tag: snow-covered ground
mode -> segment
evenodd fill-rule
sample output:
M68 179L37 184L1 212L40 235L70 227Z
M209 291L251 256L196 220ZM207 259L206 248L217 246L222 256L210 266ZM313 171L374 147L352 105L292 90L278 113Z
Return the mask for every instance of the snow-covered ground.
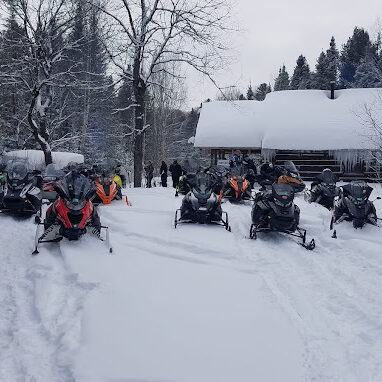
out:
M35 228L31 219L22 220L0 215L0 382L54 382L59 381L98 382L201 382L306 381L365 382L382 380L382 229L370 226L356 231L346 222L337 227L338 239L332 239L329 230L330 212L319 206L306 204L301 195L295 201L301 208L301 226L308 230L308 238L316 238L317 248L310 252L278 234L262 236L256 241L247 239L250 223L250 205L223 204L229 214L232 234L217 226L180 225L176 231L173 227L174 212L182 200L174 197L173 189L127 189L132 206L120 201L100 208L102 222L110 227L114 253L110 256L104 244L88 237L79 241L45 245L37 257L31 257ZM382 201L375 203L382 216ZM372 196L382 195L380 188Z

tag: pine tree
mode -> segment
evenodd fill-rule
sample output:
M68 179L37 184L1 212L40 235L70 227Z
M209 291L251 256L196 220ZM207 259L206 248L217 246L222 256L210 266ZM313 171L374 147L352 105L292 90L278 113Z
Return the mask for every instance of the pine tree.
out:
M255 99L255 95L252 88L251 84L250 84L247 91L247 100L253 100Z
M311 76L309 66L306 59L303 55L300 55L297 60L293 75L291 79L290 85L291 89L308 89L310 85Z
M376 47L371 43L369 35L364 29L355 27L352 37L349 38L347 42L344 46L340 59L340 86L347 88L353 87L354 78L357 68L360 64L363 58L365 58L366 54L376 55Z
M4 83L1 84L0 101L0 146L9 149L23 148L29 135L25 119L28 110L26 98L28 92L16 83L8 82L5 77ZM9 17L6 21L5 29L0 35L0 71L4 74L12 75L15 73L24 74L28 74L28 68L22 64L22 59L29 53L25 41L24 29L17 23L13 2L8 1Z
M361 61L360 65L358 67L354 76L353 86L357 88L373 88L382 86L382 73L381 69L378 64L378 62L375 56L371 54L367 54Z
M286 69L285 65L283 65L279 70L279 74L277 78L275 80L274 91L278 91L287 90L290 88L290 84L289 75Z
M322 51L317 61L315 74L314 72L312 75L311 88L316 89L327 89L328 77L329 77L327 63L328 65L328 60L327 55L323 52Z
M326 62L327 68L326 67L327 74L327 78L325 84L325 89L330 89L330 84L333 80L334 81L337 87L338 82L339 64L339 53L336 46L335 38L332 36L329 49L326 52L326 58L327 64Z
M266 96L269 92L269 87L266 83L262 83L257 87L255 95L255 100L260 101L261 101L265 100Z

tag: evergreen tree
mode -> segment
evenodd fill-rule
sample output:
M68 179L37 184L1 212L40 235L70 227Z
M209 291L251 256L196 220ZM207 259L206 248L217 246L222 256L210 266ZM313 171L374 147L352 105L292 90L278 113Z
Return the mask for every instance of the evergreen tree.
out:
M309 66L306 59L303 55L300 55L297 60L293 75L291 79L290 85L291 89L308 89L310 85L311 76Z
M315 74L314 72L312 75L311 88L316 89L327 89L328 77L329 77L327 63L328 63L328 59L325 53L323 52L322 51L317 61Z
M353 87L354 78L357 68L360 64L362 60L367 54L376 55L376 47L371 43L369 35L364 29L355 27L352 37L349 38L347 42L344 46L340 59L340 86L347 88Z
M6 78L1 82L0 103L0 146L10 149L24 148L26 141L30 134L25 119L28 109L26 100L27 96L27 91L17 84L10 82ZM9 0L8 4L9 12L9 18L6 20L5 29L0 35L0 71L4 74L12 75L16 73L27 75L28 69L22 62L23 58L28 54L28 50L25 40L24 30L17 22L13 3Z
M272 88L270 83L268 83L267 88L266 94L267 93L268 94L272 92Z
M269 92L269 85L265 84L267 83L261 83L256 90L255 96L255 100L259 101L263 101L266 97L266 96Z
M381 69L378 64L378 62L375 56L371 54L367 54L361 61L360 65L358 67L354 76L353 86L357 88L373 88L382 86L382 73Z
M246 100L245 96L242 94L240 94L239 99L240 100Z
M330 89L330 84L333 80L334 81L337 87L338 82L339 64L339 53L336 46L335 38L332 36L329 49L326 52L326 62L327 68L326 66L327 76L324 89Z
M278 91L287 90L289 89L290 85L289 75L286 69L285 65L283 65L279 70L279 74L277 78L275 80L274 91Z
M247 100L253 100L255 99L255 95L252 88L251 84L250 84L247 91Z

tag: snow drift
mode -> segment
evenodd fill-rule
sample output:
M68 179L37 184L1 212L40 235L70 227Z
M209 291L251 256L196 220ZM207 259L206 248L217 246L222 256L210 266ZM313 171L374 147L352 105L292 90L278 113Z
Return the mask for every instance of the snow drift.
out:
M297 90L282 91L270 93L264 101L220 101L204 103L202 108L195 139L195 147L217 147L260 148L264 150L274 150L278 149L289 150L356 150L375 149L374 145L368 135L362 119L364 105L371 107L376 106L381 99L382 89L348 89L336 91L334 100L330 99L330 91L316 90ZM382 121L382 108L375 107L375 117Z

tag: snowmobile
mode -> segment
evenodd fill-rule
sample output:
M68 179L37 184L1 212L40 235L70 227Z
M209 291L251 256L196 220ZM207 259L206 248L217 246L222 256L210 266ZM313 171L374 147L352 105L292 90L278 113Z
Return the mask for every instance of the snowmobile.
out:
M305 189L305 185L300 175L298 170L295 165L292 161L285 161L284 163L283 170L284 174L278 180L278 182L288 183L292 185L293 188L295 193L301 192Z
M273 183L271 192L267 190L256 194L255 201L252 210L252 224L250 230L250 239L257 239L257 234L261 232L270 232L274 231L283 233L300 238L303 241L299 244L308 250L313 250L315 247L315 242L313 238L307 245L306 240L306 230L299 227L300 214L300 210L298 206L294 204L294 190L292 185L287 183Z
M112 250L109 238L109 228L101 225L99 216L91 201L95 193L95 188L93 183L75 170L66 175L62 180L55 184L55 190L58 194L58 198L48 209L43 223L40 222L36 230L35 243L35 250L32 254L39 254L38 246L43 243L58 242L65 238L71 241L77 240L86 233L90 233L101 240L101 229L106 229L106 243L111 254ZM39 233L39 226L44 225L44 231L40 237Z
M230 174L224 186L222 197L228 199L232 202L240 202L244 200L251 200L252 198L250 183L246 180L245 175L245 170L244 166L240 165L239 166L235 166L230 170Z
M275 165L271 163L263 163L260 167L260 174L259 174L255 176L257 183L261 186L260 191L271 190L272 190L272 185L276 182L277 182L280 176L285 174L285 172L283 168L279 166Z
M209 173L199 172L194 177L191 182L192 189L184 198L180 209L175 212L175 229L179 223L188 223L215 224L222 225L229 231L231 231L228 220L228 214L222 211L221 202L218 197L213 191L213 188L215 183L213 178ZM178 219L178 212L180 216Z
M96 195L92 202L95 204L100 204L102 203L107 205L111 203L111 201L116 200L122 200L122 194L121 187L114 181L113 176L108 173L107 171L103 171L101 175L97 177L95 181L96 191Z
M324 169L322 173L317 176L315 181L311 184L311 190L307 190L305 193L305 200L309 203L315 202L321 205L330 210L333 208L335 196L337 195L339 190L336 184L338 180L337 176L329 169Z
M227 180L227 169L222 166L214 166L216 167L212 167L205 171L213 176L214 182L213 192L217 194L222 196L223 194L223 190L225 183Z
M20 215L26 215L41 214L42 199L41 188L41 179L38 175L38 171L32 171L28 166L27 162L18 160L19 161L10 161L6 167L6 181L3 187L2 197L0 201L0 212L2 213L6 212L13 213Z
M64 171L59 169L56 164L49 164L44 171L42 189L42 198L51 201L53 201L57 199L57 193L55 190L55 183L64 177L65 175Z
M373 188L364 181L353 181L339 188L339 194L334 203L333 215L331 220L330 229L333 229L333 225L341 222L345 220L353 222L353 228L361 228L368 223L377 226L377 222L378 220L375 207L373 203L369 198L372 192ZM334 232L333 237L336 237L336 232ZM381 199L379 196L377 199Z
M191 191L192 187L190 183L194 179L195 175L194 173L187 173L189 174L184 174L179 178L179 182L176 188L176 191L175 196L178 197L180 193L181 194L186 195Z

